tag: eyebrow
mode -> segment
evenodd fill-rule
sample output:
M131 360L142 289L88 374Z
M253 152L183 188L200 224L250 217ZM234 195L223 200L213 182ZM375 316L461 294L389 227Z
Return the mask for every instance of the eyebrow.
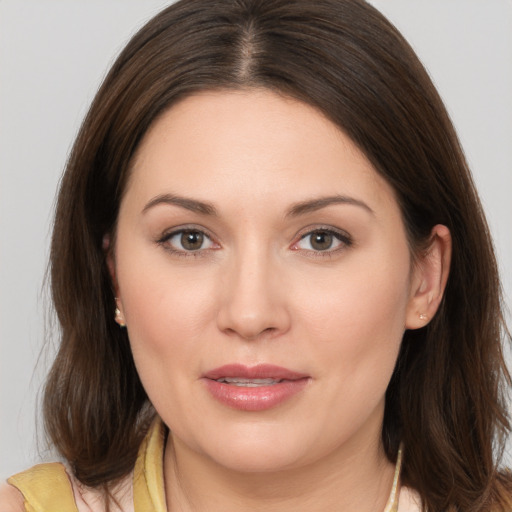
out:
M143 208L142 213L146 212L150 209L158 205L165 204L178 206L196 213L211 216L217 216L217 211L213 205L209 203L193 199L170 194L163 194L155 197L148 202Z
M333 196L323 197L297 203L290 208L285 216L290 217L295 217L316 211L335 204L345 204L360 207L375 216L375 211L363 201L351 197L340 195L335 195Z
M374 216L375 212L363 201L350 197L339 195L323 197L296 203L286 213L285 217L295 217L310 213L335 204L345 204L357 206L362 208ZM193 212L210 216L218 216L216 208L210 203L171 194L163 194L155 197L148 202L144 207L142 211L144 213L150 209L158 205L165 204L178 206Z

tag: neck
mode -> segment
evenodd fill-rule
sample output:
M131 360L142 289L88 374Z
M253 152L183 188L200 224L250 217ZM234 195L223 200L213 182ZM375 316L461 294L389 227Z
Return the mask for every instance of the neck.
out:
M251 511L282 512L305 510L312 512L372 512L384 510L392 487L394 467L386 458L379 441L363 444L354 449L341 448L318 461L305 466L272 472L240 472L221 466L203 455L191 450L178 439L170 436L166 448L164 460L164 469L166 485L167 507L170 512L247 512Z

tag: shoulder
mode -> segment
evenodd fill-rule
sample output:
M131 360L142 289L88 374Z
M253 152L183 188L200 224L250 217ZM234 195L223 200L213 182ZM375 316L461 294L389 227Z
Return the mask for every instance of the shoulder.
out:
M105 493L101 490L85 486L73 476L72 472L60 463L49 463L37 465L27 470L10 477L0 493L0 512L61 512L103 512L107 509ZM133 512L133 501L132 484L133 474L129 474L110 488L110 495L113 501L110 505L110 510L117 512Z
M12 486L6 483L0 483L0 506L1 512L25 512L24 500L23 496L19 490Z
M60 463L38 464L27 470L10 477L7 482L10 484L5 492L8 497L16 503L17 508L2 510L0 512L7 512L27 509L36 512L45 512L58 510L64 512L77 512L72 485L64 465Z

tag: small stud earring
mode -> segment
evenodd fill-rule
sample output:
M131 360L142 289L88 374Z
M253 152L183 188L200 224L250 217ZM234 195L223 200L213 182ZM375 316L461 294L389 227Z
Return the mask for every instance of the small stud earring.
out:
M117 322L120 327L126 327L126 325L124 321L124 319L120 310L117 306L115 309L115 318L116 324ZM116 297L116 304L118 300Z
M429 317L425 314L422 313L420 314L419 315L420 320L427 320L428 318Z

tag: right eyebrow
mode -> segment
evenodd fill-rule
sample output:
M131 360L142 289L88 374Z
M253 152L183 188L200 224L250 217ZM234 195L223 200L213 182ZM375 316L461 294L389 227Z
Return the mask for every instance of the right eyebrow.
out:
M218 216L217 211L214 206L210 203L172 194L161 194L151 199L143 208L142 213L146 213L150 209L158 205L165 204L177 206L200 214L212 216Z
M358 199L352 197L340 195L336 195L332 196L322 197L297 203L290 208L286 215L288 217L295 217L316 211L327 207L334 204L346 204L359 207L366 211L372 215L375 215L374 210L364 202Z

